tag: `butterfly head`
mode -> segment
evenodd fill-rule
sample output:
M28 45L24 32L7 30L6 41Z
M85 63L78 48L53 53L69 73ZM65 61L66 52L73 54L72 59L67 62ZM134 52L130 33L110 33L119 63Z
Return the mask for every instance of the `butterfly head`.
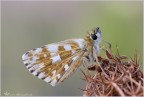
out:
M98 27L93 30L91 30L89 34L90 40L92 42L94 49L95 47L96 52L100 51L99 50L99 44L101 40L102 36L101 37L101 32L99 27Z
M90 35L90 39L96 42L96 41L99 42L100 42L101 38L101 32L99 27L97 27L97 28L91 31Z

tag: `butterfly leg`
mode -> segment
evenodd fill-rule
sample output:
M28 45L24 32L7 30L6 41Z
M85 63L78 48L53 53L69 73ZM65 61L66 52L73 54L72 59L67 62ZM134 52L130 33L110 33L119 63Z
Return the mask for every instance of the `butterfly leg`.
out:
M82 63L84 67L86 70L86 74L90 74L89 71L89 69L88 69L91 64L88 56L84 56L82 59Z
M84 56L82 59L82 63L83 63L85 67L88 67L91 63L88 56Z
M96 68L98 66L100 66L97 56L97 54L96 49L93 49L93 54L94 64L96 64Z

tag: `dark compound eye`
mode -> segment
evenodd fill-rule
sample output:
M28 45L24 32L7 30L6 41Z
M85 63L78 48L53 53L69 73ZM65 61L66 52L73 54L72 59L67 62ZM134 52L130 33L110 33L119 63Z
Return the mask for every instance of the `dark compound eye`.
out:
M92 39L95 40L97 39L97 36L95 34L91 34Z

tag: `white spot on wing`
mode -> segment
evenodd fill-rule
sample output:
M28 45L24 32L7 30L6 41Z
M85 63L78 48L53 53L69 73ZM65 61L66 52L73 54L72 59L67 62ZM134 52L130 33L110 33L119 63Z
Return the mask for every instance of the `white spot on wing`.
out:
M64 45L64 49L67 50L71 50L71 46L69 45Z
M60 77L60 74L57 74L57 78L60 79L61 75Z
M72 54L75 54L76 51L74 50L72 50Z
M39 70L44 67L44 64L33 65L33 67L31 63L31 65L32 66L29 70L29 71L34 70Z
M69 67L67 63L64 67L65 68L65 72Z
M23 61L24 64L27 64L31 62L28 60Z
M56 56L56 53L50 53L51 57Z
M57 56L55 56L50 59L52 59L52 63L54 63L60 61L61 61L61 59L59 55Z
M78 59L78 56L76 56L71 59L74 61Z
M22 55L22 59L24 60L28 58L28 55L26 53Z
M29 65L25 66L28 68L33 66L35 62L36 61L32 61L26 60L28 61L27 64Z
M45 75L43 72L39 74L38 78L40 78L40 79L46 76Z
M53 70L52 73L54 76L56 72L56 70Z
M40 67L37 65L32 66L29 70L29 71L38 69Z
M32 66L29 70L28 68L29 71L34 70L35 70Z
M45 59L47 56L45 53L44 55Z
M44 63L40 63L42 64L37 64L39 65L39 69L43 68L45 66Z
M30 64L25 67L27 68L32 67L34 65Z
M34 54L40 53L42 50L42 48L37 48L34 52Z
M57 82L57 80L55 78L50 84L53 86L55 86Z
M44 81L49 82L52 80L50 79L52 78L48 77L44 79Z
M51 52L57 52L58 50L58 46L53 44L49 44L51 45L47 45L48 50Z
M36 56L35 56L33 57L33 61L35 61L39 58Z
M72 40L78 44L80 48L84 48L85 42L85 40L83 39L74 39Z
M36 76L39 70L35 70L32 74Z
M26 63L29 65L25 66L28 68L33 66L35 62L34 61L30 61L28 59ZM25 62L24 61L24 63L25 63Z

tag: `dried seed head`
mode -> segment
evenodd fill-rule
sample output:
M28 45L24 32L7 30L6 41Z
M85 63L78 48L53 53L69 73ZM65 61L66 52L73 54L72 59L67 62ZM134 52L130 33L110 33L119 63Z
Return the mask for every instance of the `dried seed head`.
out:
M140 69L140 63L139 65L137 56L134 56L134 59L129 59L127 56L115 55L110 52L111 51L105 50L106 56L106 58L105 58L98 56L98 59L100 66L96 67L94 66L88 69L88 70L93 69L94 72L96 72L94 75L90 73L85 73L86 81L86 91L84 91L84 96L143 96L143 92L144 90L143 86L144 80L142 80L144 75Z

